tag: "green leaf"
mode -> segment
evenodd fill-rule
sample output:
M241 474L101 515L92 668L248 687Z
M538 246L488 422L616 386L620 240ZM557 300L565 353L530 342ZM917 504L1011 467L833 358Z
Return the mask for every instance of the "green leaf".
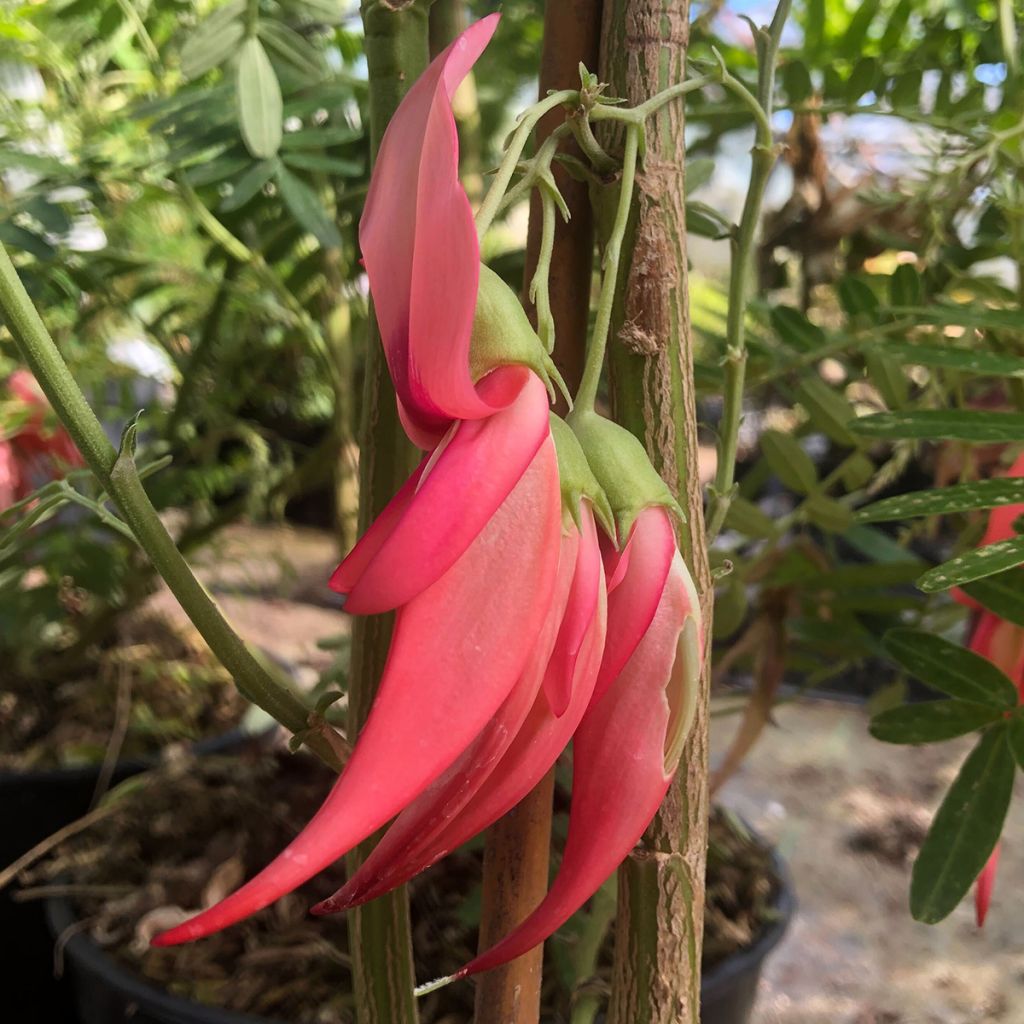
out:
M858 452L854 453L845 460L845 465L840 472L843 484L849 492L865 486L872 480L875 472L875 465L868 456Z
M235 54L242 44L245 33L244 25L240 19L230 19L218 27L210 28L211 17L199 25L182 48L180 58L182 72L187 79L194 80L223 63Z
M933 924L948 916L967 892L985 865L999 838L1012 794L1016 766L1007 741L1007 729L997 726L985 734L965 761L936 814L913 868L910 895L910 908L915 920Z
M1015 708L1019 702L1015 684L989 660L963 647L926 632L904 628L888 630L883 639L883 646L887 653L912 675L949 696L962 701L985 704L996 709L1005 710Z
M363 163L357 160L349 160L318 153L299 151L287 151L283 153L282 158L287 165L304 170L333 174L343 178L357 178L362 176L364 168Z
M773 306L769 315L771 325L782 341L791 347L801 352L812 352L822 347L826 341L825 332L818 326L814 324L798 309L784 305Z
M880 741L898 744L922 744L943 741L970 733L997 720L1005 713L1001 710L980 704L957 700L938 700L906 705L881 712L873 717L870 724L870 734Z
M901 359L904 363L945 367L971 373L997 376L1024 377L1024 358L955 347L924 345L902 342L889 342L884 347L885 354Z
M810 74L805 64L799 60L789 60L779 68L784 89L790 105L801 104L813 94L813 86Z
M857 440L849 428L856 419L855 413L845 398L836 392L815 374L803 378L797 388L797 397L807 412L813 424L834 442L850 447L856 447Z
M328 68L322 51L310 43L306 38L283 23L267 18L261 18L258 27L259 35L271 52L293 68L308 84L316 84L328 76Z
M739 580L731 576L722 588L716 592L713 619L713 633L716 638L723 639L729 637L742 625L748 611L748 600L746 586Z
M907 380L899 363L888 357L889 351L887 347L885 350L872 350L865 353L865 363L870 377L889 407L898 409L905 405L909 396L909 390Z
M973 549L926 572L917 582L918 588L927 593L939 592L1019 566L1024 562L1024 535Z
M725 523L728 528L735 530L747 537L769 538L774 536L776 531L776 523L757 506L748 500L735 496L730 503Z
M277 77L262 45L257 38L248 38L243 45L238 65L237 86L239 122L244 143L255 158L268 159L276 154L281 143L283 102Z
M943 488L912 492L884 499L859 509L854 518L860 523L892 521L921 516L958 513L1024 503L1024 478L1001 478L958 484Z
M44 261L52 259L56 251L40 236L10 222L2 222L0 226L0 240L6 245L29 253L38 259Z
M1024 626L1024 568L1019 567L965 584L962 588L966 594L1000 617L1020 626Z
M868 92L873 90L879 76L879 64L873 57L860 57L854 67L847 82L847 96L850 101L855 103Z
M869 286L859 278L846 276L840 279L837 288L837 295L843 309L849 317L864 315L874 318L879 308L879 300Z
M1024 770L1024 719L1018 714L1011 718L1008 729L1008 740L1011 752L1018 766Z
M688 232L698 236L716 240L727 238L731 235L732 225L724 216L707 204L698 200L691 200L686 203L685 209L686 215L686 228Z
M213 160L207 160L186 171L185 178L190 186L197 188L221 181L235 174L251 165L251 159L246 155L240 156L223 156Z
M923 76L922 70L911 70L895 76L890 94L890 98L894 108L911 109L916 115L920 107L920 98Z
M841 534L847 530L852 522L852 514L849 508L840 502L821 494L813 494L804 502L803 510L808 519L817 526L827 532Z
M856 8L841 42L840 49L844 56L851 59L861 52L870 26L878 11L880 4L880 0L863 0Z
M945 440L958 440L976 443L1010 442L1024 440L1024 415L1017 413L1006 413L969 410L943 409L893 413L880 413L861 417L851 424L852 430L863 436L886 439Z
M923 289L920 275L914 266L910 264L900 264L890 278L890 291L891 305L898 307L914 307L920 305Z
M715 169L715 161L709 157L695 157L686 161L685 168L685 176L687 195L689 195L710 181Z
M760 440L761 450L773 473L785 486L799 494L807 494L817 486L818 479L813 461L791 434L769 430L762 433Z
M277 157L250 165L248 170L233 183L232 191L220 204L220 210L224 212L231 212L243 206L253 198L275 174L280 166Z
M342 125L334 127L327 127L307 129L286 133L282 141L282 149L310 149L321 150L329 146L353 142L361 137L360 131L347 125Z
M314 191L304 182L281 166L278 170L277 179L282 199L298 223L317 238L325 248L341 248L342 241L337 228Z

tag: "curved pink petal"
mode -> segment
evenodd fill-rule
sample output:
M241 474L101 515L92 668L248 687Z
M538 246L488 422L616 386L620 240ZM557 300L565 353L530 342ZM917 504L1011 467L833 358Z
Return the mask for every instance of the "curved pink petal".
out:
M445 573L480 532L523 475L549 432L548 397L542 381L521 366L496 369L483 383L482 392L504 388L507 378L525 381L514 403L487 419L459 422L452 426L434 453L429 455L331 577L330 587L346 595L345 610L354 614L372 614L396 608L412 599Z
M322 807L299 836L264 870L220 903L154 939L156 945L170 945L201 938L256 912L326 867L398 814L459 757L499 708L519 678L546 619L555 585L561 532L560 491L553 441L544 442L526 473L484 529L449 572L397 613L389 656L373 707L347 766Z
M397 886L419 871L419 856L467 803L483 783L513 741L536 698L556 639L573 580L580 540L574 527L562 536L557 580L548 618L521 677L502 706L464 753L445 773L404 810L389 827L370 855L340 890L313 908L315 914L336 913L371 898L365 893L381 894L380 885L390 879L389 889Z
M386 130L376 161L358 234L388 364L404 421L417 444L436 443L452 419L473 419L490 415L496 409L477 393L470 373L469 348L479 277L479 247L470 203L458 179L458 141L450 98L488 43L498 24L497 14L474 23L431 63L403 100Z
M609 552L606 557L606 571L614 586L609 587L608 610L608 638L595 692L595 701L601 698L629 660L654 618L676 550L676 541L672 521L666 508L652 506L641 511L632 527L628 541L621 553Z
M975 909L976 923L979 928L983 927L989 908L1000 856L1001 846L997 844L976 882L975 895Z
M601 886L640 838L664 798L676 766L682 736L688 728L699 669L699 655L687 636L699 615L692 586L678 553L654 618L628 662L605 695L589 709L574 737L574 773L568 837L560 869L547 895L534 912L500 942L473 960L457 976L481 972L520 956L552 934Z
M489 826L519 803L543 778L570 741L590 703L605 639L606 621L606 604L602 585L591 626L575 664L572 696L568 707L560 717L554 714L544 693L538 693L526 718L502 759L478 786L458 812L434 831L410 837L410 844L400 859L381 864L373 878L368 878L360 888L346 886L348 907L374 899L410 879Z
M575 681L575 668L578 657L590 631L604 584L604 577L599 539L593 512L589 502L581 502L579 507L582 531L578 535L578 553L570 591L557 637L543 679L544 692L555 715L560 717L569 706Z

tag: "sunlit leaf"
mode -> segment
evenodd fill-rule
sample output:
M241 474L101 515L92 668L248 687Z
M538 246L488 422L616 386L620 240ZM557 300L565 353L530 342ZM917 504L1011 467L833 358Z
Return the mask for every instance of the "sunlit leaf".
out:
M936 814L913 868L910 895L910 908L915 919L927 923L938 923L953 911L984 867L999 839L1012 794L1016 766L1007 741L1007 729L997 726L985 734L965 761Z
M942 591L996 574L1024 563L1024 536L1019 536L973 549L926 572L917 582L918 588L927 593Z

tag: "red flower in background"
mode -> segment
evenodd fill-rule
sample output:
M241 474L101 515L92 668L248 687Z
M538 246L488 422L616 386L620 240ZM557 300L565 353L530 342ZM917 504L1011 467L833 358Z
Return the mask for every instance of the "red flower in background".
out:
M8 395L3 401L13 425L4 432L0 423L0 512L22 499L47 480L58 478L67 470L84 464L81 456L70 437L61 425L49 422L50 412L49 404L29 371L19 369L12 373L6 383Z
M1017 685L1019 700L1024 701L1024 627L1003 619L995 613L979 606L959 590L954 593L958 600L976 609L977 616L972 629L969 648L991 661ZM1024 505L1010 505L994 509L990 513L987 528L979 546L984 546L1018 536L1013 524L1024 512ZM988 912L1001 849L997 845L977 881L975 892L975 909L977 926L983 925ZM1011 477L1024 477L1024 454L1015 461L1005 475Z

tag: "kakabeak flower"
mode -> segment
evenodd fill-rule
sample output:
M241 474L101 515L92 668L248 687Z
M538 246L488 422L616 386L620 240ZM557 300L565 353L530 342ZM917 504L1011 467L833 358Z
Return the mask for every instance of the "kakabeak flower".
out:
M371 712L338 783L307 827L267 868L222 902L155 939L162 946L201 937L253 913L311 877L384 825L452 766L502 708L529 665L548 619L557 580L561 539L561 496L555 449L550 433L543 349L513 293L494 274L480 270L476 231L458 231L458 224L473 225L469 202L457 181L457 147L449 96L494 30L494 18L476 24L434 62L397 111L379 155L363 242L388 362L413 437L434 448L331 580L354 612L398 609L388 659ZM413 253L399 277L381 278L375 269L381 253L398 267L406 253ZM397 183L413 154L419 182ZM379 232L382 200L391 203L385 215L387 238Z
M958 590L955 594L959 600L975 609L976 619L972 628L969 646L971 650L991 661L1017 685L1019 701L1024 702L1024 628L980 606ZM1018 536L1014 522L1024 514L1024 504L1000 506L992 510L980 547ZM998 843L977 880L975 891L975 914L978 927L983 926L988 912L1000 855L1000 847ZM1006 475L1010 477L1024 477L1024 454L1012 464Z
M227 899L155 940L162 946L201 937L249 915L308 879L394 817L374 852L340 891L314 908L318 914L349 908L395 888L495 821L524 798L574 740L574 777L568 841L560 870L547 897L521 926L459 973L470 973L503 963L546 938L598 888L641 836L668 788L692 719L702 648L699 605L674 536L675 502L634 437L592 413L574 416L571 427L548 413L549 363L513 292L482 266L469 204L457 178L457 143L450 97L495 30L496 16L477 22L437 59L410 91L388 129L376 164L360 237L387 360L406 431L426 452L423 462L331 578L348 611L365 614L397 608L392 645L374 706L342 775L315 818L271 865Z

